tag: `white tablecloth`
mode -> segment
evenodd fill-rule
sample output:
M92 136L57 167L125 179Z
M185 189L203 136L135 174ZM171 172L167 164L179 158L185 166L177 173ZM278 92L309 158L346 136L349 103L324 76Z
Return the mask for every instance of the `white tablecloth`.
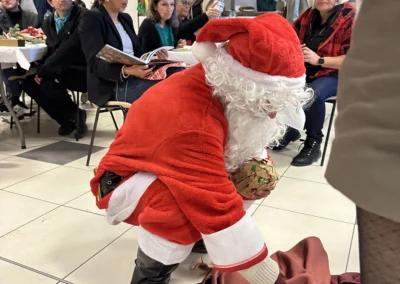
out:
M183 61L190 64L192 66L196 65L198 62L190 50L188 51L168 51L169 56L168 58L169 60L178 61Z
M10 47L0 46L0 62L2 65L2 69L6 68L11 67L10 65L17 63L25 70L29 70L30 66L30 63L39 60L43 58L47 52L47 46L44 44L37 44L35 45L28 45L24 47Z

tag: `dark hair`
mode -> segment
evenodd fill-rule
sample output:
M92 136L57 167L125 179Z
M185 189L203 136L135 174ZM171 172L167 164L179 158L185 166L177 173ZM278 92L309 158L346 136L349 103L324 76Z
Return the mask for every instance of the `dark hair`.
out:
M161 17L159 13L157 12L155 8L161 0L150 0L148 11L147 10L148 18L157 23L160 23L161 21ZM172 26L170 27L177 28L179 25L179 21L178 17L176 13L176 0L174 0L174 4L175 4L174 10L170 19L166 21L166 24Z
M92 4L91 9L98 8L99 8L102 3L102 0L94 0L94 2Z

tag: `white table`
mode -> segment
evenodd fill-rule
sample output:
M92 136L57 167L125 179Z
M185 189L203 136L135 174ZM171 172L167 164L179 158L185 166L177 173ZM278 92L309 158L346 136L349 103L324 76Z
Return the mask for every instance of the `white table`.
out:
M30 66L30 63L39 60L43 58L47 52L47 46L44 44L39 44L35 45L28 45L24 47L6 47L0 46L0 94L9 112L1 112L0 116L11 116L15 122L17 126L19 132L21 143L21 148L26 150L25 138L19 120L16 116L9 102L5 92L2 73L2 68L8 68L18 63L24 70L29 70Z
M190 64L192 66L196 65L198 62L198 61L194 56L190 50L180 51L171 50L173 51L168 51L168 55L169 55L168 59L170 60L177 61L183 61Z

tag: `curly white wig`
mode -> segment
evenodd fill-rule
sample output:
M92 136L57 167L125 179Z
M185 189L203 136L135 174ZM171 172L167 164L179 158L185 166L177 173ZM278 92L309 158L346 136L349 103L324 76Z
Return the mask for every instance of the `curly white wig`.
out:
M305 77L299 78L288 78L280 76L272 76L246 68L234 59L225 49L225 45L221 45L216 50L214 55L207 58L203 64L205 70L207 83L212 87L214 95L219 98L225 109L225 113L229 126L229 138L225 150L225 161L229 172L236 170L244 161L258 157L265 147L277 144L279 139L284 135L286 128L283 118L285 109L290 106L297 108L303 107L313 98L313 91L305 86ZM268 115L277 112L276 118L272 119Z

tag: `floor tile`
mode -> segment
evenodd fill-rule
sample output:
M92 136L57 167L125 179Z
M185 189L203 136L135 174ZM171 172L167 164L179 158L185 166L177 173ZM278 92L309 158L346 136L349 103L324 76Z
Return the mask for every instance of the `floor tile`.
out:
M259 204L252 204L248 210L247 211L252 215L254 214L259 206Z
M52 204L45 202L3 191L0 191L0 216L2 216L0 219L0 237L5 234L50 211L57 207L57 205Z
M359 249L359 243L358 230L358 226L355 226L355 229L352 244L350 252L349 259L347 267L347 272L360 272L360 268Z
M12 156L12 157L0 160L0 189L6 188L6 187L17 183L25 180L32 177L58 167L58 165L54 164L37 161Z
M94 153L92 153L89 166L86 166L87 158L87 156L84 157L69 163L65 164L65 166L77 168L87 170L92 172L93 174L93 169L98 166L101 160L105 155L108 151L108 148L107 148Z
M0 160L1 160L11 157L11 156L3 154L0 154Z
M0 269L1 273L0 278L0 284L21 284L25 283L34 284L54 284L58 283L58 281L47 277L29 270L7 262L0 260Z
M59 204L63 204L87 192L90 188L89 182L93 175L89 172L84 170L66 167L61 166L61 167L56 168L7 188L4 190L16 193Z
M96 200L94 196L91 191L90 191L85 194L65 204L65 206L76 208L81 210L90 212L98 214L105 215L105 210L100 210L96 205L95 200Z
M138 245L137 242L137 228L134 227L126 233L70 275L65 279L68 281L79 284L92 284L129 283L134 269L134 262ZM172 275L170 284L178 284L199 283L204 277L206 273L200 270L192 271L190 268L192 264L200 255L196 254L191 254L178 268Z
M127 224L121 224L117 226L112 226L107 223L104 217L64 207L60 207L0 239L0 255L6 258L44 272L57 277L63 278L130 228Z
M87 156L88 151L89 147L87 145L65 141L59 141L50 145L38 148L34 150L23 153L17 156L24 158L46 162L62 165L69 163L73 161L81 158ZM93 153L103 149L103 147L93 146Z
M356 216L355 206L353 202L329 185L289 178L282 177L278 183L274 191L263 201L262 205L264 205L296 212L303 213L325 218L346 222L353 224Z
M310 181L314 182L327 183L327 181L325 178L325 174L327 166L327 160L323 167L314 164L314 165L303 167L298 167L290 166L288 170L285 172L284 176L298 179Z
M39 137L30 137L26 136L25 139L27 149L21 149L21 146L19 136L10 138L5 138L1 136L3 134L0 134L0 153L3 153L9 155L16 155L36 149L36 148L52 144L57 142L57 140Z
M114 138L116 134L116 130L114 125L109 125L109 126L99 129L97 129L95 138L94 143L94 145L104 147L109 147L114 140ZM89 145L90 144L92 132L90 131L87 136L82 139L80 139L77 143L85 144Z
M348 255L350 247L351 239L354 225L319 218L272 208L264 206L260 206L252 217L262 234L271 254L278 250L284 251L288 250L307 237L314 236L320 238L329 256L331 272L333 274L340 274L345 272Z

